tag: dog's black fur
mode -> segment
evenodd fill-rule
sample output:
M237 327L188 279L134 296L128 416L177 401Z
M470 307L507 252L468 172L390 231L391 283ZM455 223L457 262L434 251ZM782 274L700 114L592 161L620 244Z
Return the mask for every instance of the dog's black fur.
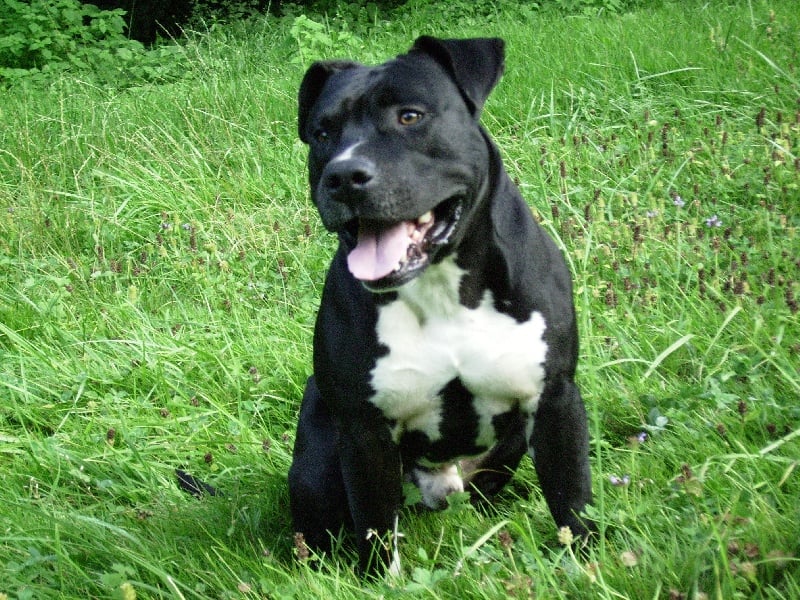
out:
M437 465L460 464L465 485L477 497L490 497L507 483L525 452L530 450L545 498L556 523L584 536L592 526L579 515L591 498L586 415L574 377L579 349L569 273L559 249L537 224L503 167L497 149L479 122L481 108L504 69L502 39L441 40L424 36L404 55L374 68L347 61L317 62L308 69L299 91L299 135L309 146L310 192L326 228L338 234L340 244L328 272L314 335L314 375L309 378L301 408L289 484L294 527L314 549L324 551L343 526L355 531L361 569L372 570L392 556L376 539L392 529L402 500L403 475L419 482L432 507L462 484L453 471Z

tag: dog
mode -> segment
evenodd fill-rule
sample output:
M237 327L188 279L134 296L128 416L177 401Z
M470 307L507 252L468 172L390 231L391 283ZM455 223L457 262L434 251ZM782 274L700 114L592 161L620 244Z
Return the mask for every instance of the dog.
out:
M558 527L569 527L575 536L586 536L594 526L580 514L591 500L587 415L574 377L579 349L570 273L557 246L540 227L504 169L497 148L478 121L484 104L504 70L504 41L494 38L451 40L423 36L406 53L375 67L342 60L316 62L308 69L299 88L298 125L300 139L309 145L308 167L311 196L326 229L337 234L339 243L326 277L314 333L314 374L308 379L301 405L289 481L290 503L294 529L318 552L326 552L343 527L354 531L361 571L371 574L398 567L396 555L384 534L394 531L405 479L418 484L424 506L441 508L451 493L469 491L475 499L491 498L509 481L524 454L531 454L545 499Z

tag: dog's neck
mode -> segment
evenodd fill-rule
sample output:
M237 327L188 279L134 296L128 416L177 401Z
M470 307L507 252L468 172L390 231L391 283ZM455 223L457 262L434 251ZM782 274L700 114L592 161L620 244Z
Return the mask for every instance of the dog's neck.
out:
M456 313L462 305L460 301L460 290L461 282L466 271L457 265L455 255L451 255L438 263L429 267L418 277L397 290L398 299L406 304L418 317L421 323L435 317L447 317Z

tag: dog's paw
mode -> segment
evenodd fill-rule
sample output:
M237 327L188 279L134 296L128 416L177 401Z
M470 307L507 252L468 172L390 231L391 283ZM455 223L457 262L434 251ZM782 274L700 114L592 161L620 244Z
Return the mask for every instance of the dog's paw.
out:
M430 469L419 467L414 469L412 478L420 490L423 504L430 509L439 510L447 506L446 497L451 494L464 491L464 484L456 465L450 464L438 468Z

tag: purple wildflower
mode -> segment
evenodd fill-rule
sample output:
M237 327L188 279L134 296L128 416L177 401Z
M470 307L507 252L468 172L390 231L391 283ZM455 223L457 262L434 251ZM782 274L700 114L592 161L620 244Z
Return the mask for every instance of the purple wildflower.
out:
M612 485L619 487L627 486L630 482L630 478L627 474L620 478L616 475L610 475L609 480Z
M722 222L716 214L715 214L710 217L704 220L707 227L720 227L722 224Z
M675 195L673 199L673 203L676 207L681 208L685 206L685 202L679 195Z

